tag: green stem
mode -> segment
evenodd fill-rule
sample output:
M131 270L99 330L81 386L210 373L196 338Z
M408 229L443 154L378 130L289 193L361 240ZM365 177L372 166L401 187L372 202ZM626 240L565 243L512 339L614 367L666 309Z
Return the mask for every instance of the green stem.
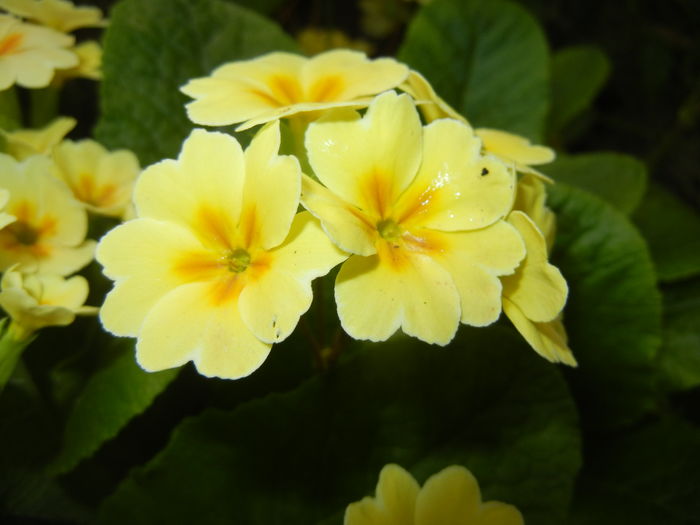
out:
M291 117L287 120L293 137L293 147L295 156L297 157L301 167L302 172L311 176L314 177L313 172L311 169L305 147L305 133L310 121L302 114Z
M32 335L17 327L15 323L10 323L8 327L6 318L0 326L2 330L2 335L0 335L0 393L12 374L24 349L33 341Z

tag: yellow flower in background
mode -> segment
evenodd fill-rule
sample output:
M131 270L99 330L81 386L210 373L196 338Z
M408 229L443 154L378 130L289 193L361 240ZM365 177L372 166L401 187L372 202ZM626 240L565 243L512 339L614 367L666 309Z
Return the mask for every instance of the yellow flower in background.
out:
M15 221L16 217L3 211L7 205L10 198L10 192L4 189L0 189L0 229Z
M554 151L546 146L534 145L524 137L500 130L485 128L478 128L474 131L481 138L485 150L508 162L514 163L517 171L536 175L545 180L552 182L550 178L531 167L552 162L555 157Z
M67 275L82 268L92 260L95 242L85 239L87 228L87 215L80 203L76 202L67 186L51 174L52 166L50 159L43 156L33 156L20 163L8 155L0 154L0 187L9 190L10 198L5 210L17 219L0 231L0 270L4 270L16 264L21 264L20 270Z
M566 302L568 291L567 283L557 268L549 263L545 238L532 220L523 211L515 210L509 216L508 221L517 228L525 242L527 253L526 257L513 275L503 277L503 310L517 329L533 348L538 353L550 361L576 366L576 361L567 344L567 340L560 316Z
M524 245L516 229L501 219L509 211L514 195L515 174L497 159L480 155L481 144L466 124L445 118L422 128L412 98L389 91L375 99L362 119L311 123L305 140L310 162L322 185L304 176L301 203L320 219L327 233L339 247L353 255L342 266L336 280L335 295L342 327L354 338L381 341L399 329L423 341L445 345L452 339L460 322L482 327L496 320L501 312L501 285L498 276L512 273L524 255Z
M216 69L209 77L193 79L181 88L182 92L196 100L186 105L189 118L195 123L215 126L242 123L236 130L243 130L266 122L299 114L339 107L361 107L369 104L371 96L394 87L403 81L409 71L405 66L390 58L370 60L361 52L345 50L332 50L310 58L283 52L270 53L254 59L224 64Z
M326 29L314 27L307 27L298 33L296 38L302 51L308 55L314 55L332 49L342 48L358 50L366 54L371 52L373 46L369 42L360 39L356 40L351 39L347 34L340 30L336 29Z
M513 209L524 211L534 223L545 238L548 253L551 251L554 241L556 229L556 217L553 211L546 206L546 201L547 195L545 185L541 179L533 174L525 174L520 177L517 184L516 197L514 202Z
M106 329L117 335L137 337L137 361L150 372L175 367L192 360L202 375L234 378L246 376L261 366L273 344L287 338L312 302L311 280L325 274L347 256L336 249L310 214L298 213L301 172L296 158L278 155L280 140L278 121L262 128L243 154L238 142L229 135L196 130L186 139L178 160L166 160L148 167L138 179L134 195L138 218L118 226L99 241L97 257L106 275L116 281L101 310L101 319Z
M71 47L74 41L73 37L58 32L51 29L21 22L12 16L0 15L0 90L4 90L15 84L29 88L42 88L48 86L54 75L55 70L63 68L69 68L78 65L78 57L67 48Z
M134 183L140 171L138 159L131 151L123 150L110 152L97 142L89 139L77 142L65 141L54 148L52 155L55 166L54 174L66 183L77 200L84 204L88 211L98 214L116 217L122 216L130 202Z
M495 501L482 502L481 493L476 479L466 468L456 465L448 467L430 477L421 488L411 474L398 465L390 464L381 469L374 498L366 497L360 501L349 505L345 511L344 525L523 525L524 521L522 516L515 506Z
M7 153L11 155L18 160L23 160L32 155L41 154L49 154L54 147L74 128L77 122L74 118L68 117L58 117L42 129L22 129L9 132L3 132L7 145Z
M77 315L97 314L97 307L83 306L89 291L87 279L77 275L67 279L61 276L52 274L23 274L14 267L7 270L2 277L0 295L0 305L12 319L14 335L20 339L28 337L37 330L49 326L63 326L71 324Z
M75 67L59 70L55 73L54 84L59 84L71 78L86 78L94 80L102 80L102 49L99 43L94 41L85 41L70 49L77 55L79 62Z
M66 33L79 28L90 27L103 27L107 26L107 21L103 19L101 10L93 6L76 6L68 0L0 0L0 7L13 14L36 22L47 27Z

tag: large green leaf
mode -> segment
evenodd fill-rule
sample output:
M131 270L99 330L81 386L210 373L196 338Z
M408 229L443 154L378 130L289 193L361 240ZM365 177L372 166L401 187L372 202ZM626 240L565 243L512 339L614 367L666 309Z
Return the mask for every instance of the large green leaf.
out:
M97 139L111 148L128 148L134 151L145 165L176 154L193 125L187 118L184 106L189 99L179 92L179 87L191 78L208 75L215 67L226 61L245 59L274 50L292 50L295 44L277 25L257 14L233 3L215 0L124 0L112 10L110 26L105 35L103 64L104 76L101 94L101 117L96 130Z
M552 188L551 203L558 216L558 234L554 258L569 283L570 293L564 316L564 322L570 337L570 345L580 366L569 374L581 408L583 424L596 427L623 424L634 420L655 407L657 398L656 359L661 340L661 304L651 260L644 240L624 216L600 199L582 190L558 183Z
M600 440L587 456L587 461L578 485L570 524L575 525L618 525L622 523L633 523L637 525L689 525L698 523L700 510L700 430L679 419L668 417L626 435Z
M700 274L700 214L658 184L652 184L634 216L634 220L649 244L659 278L663 281L675 281Z
M548 135L558 135L564 128L589 107L607 79L610 71L610 64L608 58L599 48L592 46L572 46L558 51L552 56L551 87L551 106L548 122Z
M121 341L122 351L115 359L92 375L76 401L66 423L62 448L51 469L58 473L69 471L82 460L90 456L106 441L114 437L131 419L145 410L176 376L177 370L171 370L155 373L146 373L136 364L133 348L133 340Z
M549 104L549 58L545 38L536 21L519 5L503 0L438 0L424 7L413 19L399 53L399 58L426 76L439 94L476 126L499 128L524 135L533 140L541 139Z
M249 402L232 412L211 410L181 425L164 451L143 468L138 469L101 508L101 523L204 523L289 524L337 523L346 505L372 493L381 467L394 461L411 470L420 482L448 464L465 464L479 480L485 498L512 502L522 510L529 524L559 524L564 518L579 460L578 420L564 382L555 367L535 355L510 331L496 328L467 331L467 337L447 348L432 347L399 337L393 343L368 345L327 374L312 379L294 391Z
M663 385L671 390L683 390L693 388L700 385L700 321L700 278L696 278L690 281L686 281L667 286L662 289L664 300L664 336L662 349L660 357L660 369Z
M647 181L647 174L645 165L637 159L631 156L612 152L601 152L572 155L559 155L554 162L540 169L557 180L586 190L597 195L616 207L625 214L630 214L640 203L646 189Z

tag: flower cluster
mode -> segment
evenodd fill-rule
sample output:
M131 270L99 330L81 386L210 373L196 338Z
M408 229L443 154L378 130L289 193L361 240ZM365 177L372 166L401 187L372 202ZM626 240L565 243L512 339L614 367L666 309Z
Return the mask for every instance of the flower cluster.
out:
M165 160L146 169L138 180L134 195L136 219L118 227L101 240L96 256L115 285L100 314L105 328L117 335L137 337L137 359L146 370L160 370L193 361L202 374L230 378L245 376L262 364L272 344L287 338L312 302L311 282L342 262L335 281L335 300L342 329L353 338L382 342L400 330L423 341L444 346L454 338L460 323L483 327L496 321L503 311L538 353L550 360L575 365L561 321L568 286L558 270L548 262L548 240L553 236L554 216L545 206L545 177L531 166L552 161L553 151L514 135L494 129L475 129L437 95L425 78L390 58L371 60L357 51L331 50L309 59L281 52L220 66L210 76L189 81L181 90L195 99L186 106L189 117L198 125L239 125L238 131L264 124L244 153L233 137L197 129L187 139L177 160ZM286 121L297 145L296 157L280 155L280 118Z
M58 83L72 77L100 78L101 48L96 41L88 41L76 45L74 36L70 32L83 27L103 27L106 23L97 7L77 7L67 0L0 0L0 8L6 11L0 17L0 90L5 90L15 84L28 88L44 88L53 81Z

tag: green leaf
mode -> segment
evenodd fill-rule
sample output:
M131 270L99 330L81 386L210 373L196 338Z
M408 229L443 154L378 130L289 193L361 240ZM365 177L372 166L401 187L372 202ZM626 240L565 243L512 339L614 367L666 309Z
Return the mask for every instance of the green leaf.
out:
M184 106L190 99L178 91L188 79L207 75L217 66L227 61L246 59L275 50L294 50L294 43L277 25L255 13L229 2L217 0L124 0L112 10L110 27L105 34L103 64L104 76L101 93L101 117L96 130L97 139L111 148L128 148L135 152L145 166L160 159L176 157L183 140L194 126L187 118Z
M664 337L660 359L660 369L663 385L673 391L690 389L700 385L700 332L698 328L700 324L700 278L696 278L690 281L686 281L667 286L662 289L664 301Z
M581 410L584 427L609 427L631 422L657 406L656 359L661 340L661 303L652 264L644 240L626 217L600 199L584 191L558 183L552 189L551 204L558 216L558 233L553 259L569 283L569 298L564 314L564 323L568 332L571 347L580 366L568 374Z
M652 184L639 207L634 215L635 222L649 244L659 279L668 282L680 280L700 274L700 214L658 184Z
M475 126L498 128L523 135L537 142L541 139L549 105L549 59L546 41L542 31L535 20L520 5L502 0L439 0L421 9L410 24L398 57L424 75L440 95Z
M577 487L577 493L572 512L571 525L618 525L622 523L633 523L637 525L689 525L697 523L700 512L700 430L679 419L669 417L628 434L614 438L607 437L592 447Z
M284 0L229 0L234 2L249 9L252 9L260 13L265 14L269 14L276 10L283 4Z
M631 156L617 153L600 152L575 155L567 155L559 154L557 158L553 163L542 167L542 171L559 181L581 188L595 194L614 206L624 213L629 214L639 206L647 186L647 171L645 165L637 159Z
M548 122L548 131L550 135L557 135L570 123L590 106L598 93L605 83L610 73L610 63L604 52L595 46L572 46L558 51L552 56L551 71L551 106Z
M103 368L93 374L75 403L66 423L62 449L52 465L52 471L59 473L70 471L82 460L92 455L106 441L114 437L131 419L145 410L176 376L178 369L154 373L148 373L139 368L135 361L132 340L126 341L121 340L120 344L123 348L119 355Z
M459 341L446 348L431 347L400 336L389 343L368 345L325 375L314 378L292 392L252 401L231 412L211 410L180 425L162 453L132 475L101 508L101 523L235 523L258 524L339 522L346 505L374 492L380 468L393 461L411 470L420 482L449 464L465 464L478 478L484 498L511 502L520 508L529 523L560 524L565 514L579 460L579 441L575 409L556 367L539 358L511 331L494 327L480 330L470 329Z

